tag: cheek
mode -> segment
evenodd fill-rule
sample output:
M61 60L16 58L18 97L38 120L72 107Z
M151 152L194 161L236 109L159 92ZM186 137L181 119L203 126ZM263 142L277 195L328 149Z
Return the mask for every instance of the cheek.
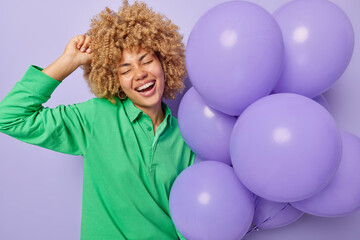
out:
M162 79L164 78L164 73L161 65L159 62L159 64L155 66L153 70L153 74L157 76L155 77Z
M120 78L120 85L123 90L124 91L128 91L130 90L132 86L131 85L131 80L124 78Z

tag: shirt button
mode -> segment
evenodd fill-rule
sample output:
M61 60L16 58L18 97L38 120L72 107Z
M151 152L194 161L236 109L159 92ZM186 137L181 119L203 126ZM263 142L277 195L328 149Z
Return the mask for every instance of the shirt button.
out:
M147 130L150 131L153 129L150 127L148 127Z

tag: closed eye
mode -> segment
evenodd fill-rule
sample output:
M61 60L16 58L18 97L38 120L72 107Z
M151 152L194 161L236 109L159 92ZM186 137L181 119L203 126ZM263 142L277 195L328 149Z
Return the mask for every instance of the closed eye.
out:
M123 75L124 75L130 72L130 68L129 70L121 73Z
M145 62L144 61L143 65L147 65L152 63L153 61L153 59L150 60ZM132 70L130 69L126 71L121 73L121 75L124 75L130 72ZM126 64L122 65L123 66Z

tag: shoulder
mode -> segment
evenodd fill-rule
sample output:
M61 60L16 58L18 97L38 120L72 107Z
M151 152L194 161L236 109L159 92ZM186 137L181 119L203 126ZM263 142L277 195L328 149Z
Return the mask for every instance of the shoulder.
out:
M183 167L184 169L189 166L193 164L194 162L195 153L192 151L185 141L181 134L178 123L178 119L176 117L172 116L170 118L171 124L172 122L171 127L172 131L174 134L178 148L180 151ZM173 150L174 152L174 147Z
M95 97L83 102L73 104L65 106L61 105L57 107L64 108L64 111L71 112L73 112L78 115L81 116L86 119L90 120L91 119L95 119L97 115L98 116L111 115L111 113L117 113L119 108L122 108L122 104L117 102L115 103L117 104L112 104L111 102L106 99L97 98Z
M114 109L121 108L124 106L118 101L116 101L116 104L111 103L110 101L104 98L98 98L94 97L94 98L88 100L84 102L75 104L78 107L84 109L96 110L100 111L103 109Z
M180 143L185 146L187 146L182 136L179 128L178 119L175 117L171 115L169 118L168 123L169 127L171 131L171 132L176 139L178 143Z
M178 119L172 115L170 115L168 119L168 123L167 123L172 132L177 135L182 139L182 138L179 128Z

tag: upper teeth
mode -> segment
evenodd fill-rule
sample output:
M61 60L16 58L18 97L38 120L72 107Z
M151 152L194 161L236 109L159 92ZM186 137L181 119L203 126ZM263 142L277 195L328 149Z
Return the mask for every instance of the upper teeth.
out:
M149 82L143 85L138 88L137 87L137 91L140 91L147 88L148 87L156 83L152 82L154 81L150 82Z

